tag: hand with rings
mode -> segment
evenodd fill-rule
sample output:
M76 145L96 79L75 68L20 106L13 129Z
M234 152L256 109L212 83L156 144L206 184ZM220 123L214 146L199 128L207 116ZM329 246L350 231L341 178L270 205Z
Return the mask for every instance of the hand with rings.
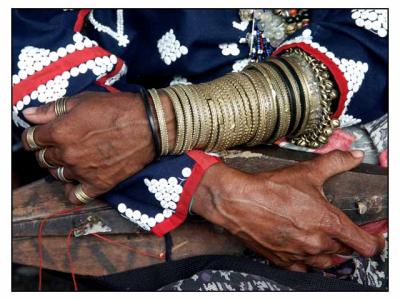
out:
M153 142L142 99L139 94L129 93L114 93L86 92L69 98L62 98L54 102L39 107L29 108L23 111L24 115L28 121L36 125L25 130L22 136L24 148L29 151L34 151L40 166L48 169L51 174L57 179L65 182L65 186L67 197L73 203L85 203L110 190L117 184L141 170L155 158ZM167 109L173 109L166 104Z

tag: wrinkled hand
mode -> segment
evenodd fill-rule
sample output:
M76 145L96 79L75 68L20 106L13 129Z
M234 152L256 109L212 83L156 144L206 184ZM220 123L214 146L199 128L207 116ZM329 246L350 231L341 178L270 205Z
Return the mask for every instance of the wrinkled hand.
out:
M108 191L118 183L139 171L147 164L153 160L155 156L152 138L142 99L139 94L127 93L117 93L113 94L94 92L86 92L70 98L67 103L68 114L56 118L54 110L54 102L37 108L30 108L24 111L26 118L34 124L41 124L35 129L34 138L37 144L47 148L45 155L46 161L56 166L65 166L64 175L67 179L72 179L80 182L85 193L93 198ZM69 200L75 203L80 203L73 194L74 184L67 183L65 187ZM29 150L26 141L26 129L23 134L24 147ZM56 169L50 169L51 174L56 177Z
M210 167L203 178L194 196L195 200L192 210L214 223L221 225L240 238L253 250L264 256L277 265L296 271L305 271L307 266L324 269L332 265L331 254L350 254L355 251L364 256L372 256L384 247L384 241L382 237L374 236L364 231L356 225L342 212L328 202L323 191L323 183L330 177L339 173L352 169L362 161L362 152L347 152L335 151L311 160L274 171L255 174L248 174L228 167L221 163Z

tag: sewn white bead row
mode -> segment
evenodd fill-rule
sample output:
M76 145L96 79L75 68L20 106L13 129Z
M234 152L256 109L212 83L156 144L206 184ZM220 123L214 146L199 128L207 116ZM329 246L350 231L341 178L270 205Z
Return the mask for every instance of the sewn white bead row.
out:
M286 41L280 46L288 45L294 43L300 43L302 42L308 44L315 49L323 53L335 63L339 68L343 74L347 82L348 87L349 91L346 98L344 105L344 109L342 114L340 118L341 123L341 127L345 127L357 124L362 121L354 117L346 114L349 105L354 95L360 88L365 77L365 74L368 70L368 64L364 62L358 61L357 62L352 59L347 59L341 58L336 57L334 53L330 51L324 46L323 46L318 43L313 41L311 29L307 28L302 33L302 34L292 39Z
M16 103L15 108L18 111L22 111L24 107L30 104L31 100L36 100L42 103L48 103L56 100L66 95L69 84L69 79L72 77L76 77L81 74L85 74L89 69L97 76L97 80L112 70L117 62L117 57L114 55L108 56L98 57L93 60L88 61L70 69L50 80L45 84L39 85L37 89L33 91L28 95L26 95ZM18 126L22 124L20 118L14 117L13 115L14 123Z
M163 211L165 212L156 214L154 217L150 217L146 214L142 213L138 210L131 210L133 209L126 207L128 206L124 203L119 203L117 208L120 213L126 218L132 222L136 224L143 229L147 231L150 231L152 227L156 226L159 223L163 222L164 220L172 215L172 212L169 210L165 210Z
M188 81L187 78L180 76L174 76L173 80L170 82L170 86L175 85L181 84L185 85L189 85L192 83Z
M116 23L117 30L116 32L109 27L98 22L94 17L93 10L89 13L88 19L95 29L101 32L105 33L110 36L117 41L118 41L118 46L126 47L130 42L130 41L128 37L124 32L124 23L123 10L121 9L117 9L116 13L117 17L117 25Z
M142 214L139 210L131 210L133 209L127 207L125 203L119 203L118 207L117 208L121 215L137 225L143 229L147 231L150 231L152 227L156 225L156 222L154 218L148 218L150 217L146 214ZM152 226L148 225L149 222Z
M177 206L176 202L178 202L180 198L180 194L182 193L183 189L179 182L178 183L178 178L174 177L167 178L169 179L162 178L158 180L145 178L144 181L145 185L147 186L150 193L154 194L155 199L159 201L162 208L167 209L175 210ZM184 168L182 171L182 175L185 179L180 179L182 183L186 178L190 176L191 172L191 168Z
M246 30L249 24L249 21L242 21L239 23L235 21L233 21L232 24L233 27L239 30L244 31Z
M218 45L221 50L222 55L226 56L231 55L236 56L240 54L240 50L237 43L223 43Z
M240 49L236 43L223 43L218 45L221 50L221 54L225 56L230 55L236 56L240 54ZM250 62L250 59L246 58L238 60L237 60L233 63L232 68L232 72L238 72L243 70L246 65ZM232 24L233 28L245 32L248 27L250 23L249 21L242 21L239 23L233 20ZM243 36L239 38L239 44L247 44L247 38Z
M381 37L387 37L387 9L353 9L351 15L352 19L354 19L357 26L362 27L376 34Z
M348 88L350 92L356 93L359 89L365 76L364 74L368 71L368 65L367 63L363 63L360 61L355 62L355 61L351 59L349 60L342 58L339 67L340 69L343 73L348 83Z
M17 84L21 81L24 80L36 72L41 71L45 67L56 61L61 58L78 50L82 50L85 48L89 48L98 45L96 41L93 41L79 33L74 33L73 38L74 44L68 44L67 46L58 48L56 51L51 51L48 49L38 48L31 46L27 46L22 49L20 54L18 57L19 60L17 64L19 70L18 74L14 74L12 77L13 84Z
M158 180L145 178L144 183L148 188L149 192L155 195L155 198L159 201L162 208L164 208L162 213L159 213L152 217L136 209L134 210L130 208L124 203L119 203L117 207L120 214L143 229L149 231L157 224L172 216L176 208L181 192L182 194L183 189L178 180L179 178L182 182L191 175L191 169L187 167L182 169L181 173L184 178L170 177L168 179L162 178Z
M114 64L111 62L116 60L115 55L98 57L94 60L90 60L75 67L73 67L68 71L63 72L61 75L57 75L54 79L50 80L45 84L38 86L37 90L33 91L30 95L26 95L22 100L17 103L17 109L22 110L24 106L29 104L31 99L35 100L36 99L42 103L46 103L57 100L66 94L66 90L69 85L68 80L72 77L76 77L81 74L85 74L89 69L97 76L102 76L113 69Z
M234 61L236 62L232 65L232 68L233 72L239 72L243 70L247 65L250 61L249 57L244 59Z
M173 62L174 62L182 56L188 54L188 48L180 43L180 41L176 39L173 29L171 29L166 33L158 40L157 45L158 50L160 54L161 59L163 60L165 64L169 65Z
M121 69L117 74L112 77L108 78L105 83L105 84L110 86L112 85L127 73L128 68L127 67L124 62L121 68ZM114 63L113 59L111 62L114 64ZM115 62L116 65L116 60ZM114 58L116 59L116 57Z
M175 210L177 206L176 203L180 200L180 195L183 190L182 186L177 184L177 179L173 177L169 179L175 179L176 183L171 180L167 180L163 178L159 180L152 179L151 181L145 179L145 183L148 187L150 193L154 194L155 199L159 201L162 208L167 208Z

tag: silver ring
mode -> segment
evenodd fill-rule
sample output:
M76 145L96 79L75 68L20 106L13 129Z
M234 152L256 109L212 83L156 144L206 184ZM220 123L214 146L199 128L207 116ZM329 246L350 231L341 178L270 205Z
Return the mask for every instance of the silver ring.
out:
M78 200L85 204L86 204L90 201L94 200L95 199L90 197L83 191L82 187L82 184L78 184L75 189L74 192L75 195Z
M58 117L65 115L67 112L67 102L68 98L67 97L64 97L57 99L55 103L55 115Z
M58 167L56 171L57 177L60 181L67 182L72 182L72 180L67 179L64 175L64 167Z
M39 166L43 168L54 168L57 167L47 162L45 158L45 153L47 149L48 148L43 148L45 149L41 149L38 154L38 158Z
M37 126L32 126L27 129L27 135L26 137L28 146L30 147L30 150L37 150L42 148L35 142L34 138L34 134L36 127Z

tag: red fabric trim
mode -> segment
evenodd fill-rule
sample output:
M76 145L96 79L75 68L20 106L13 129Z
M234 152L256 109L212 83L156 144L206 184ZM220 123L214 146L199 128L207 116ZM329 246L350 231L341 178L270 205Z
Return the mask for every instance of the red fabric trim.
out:
M107 85L100 83L97 81L96 80L96 84L97 84L102 87L104 88L108 91L112 93L116 93L121 91L120 90L112 86Z
M116 65L113 70L113 71L109 73L97 80L98 83L103 86L108 78L110 78L118 74L121 70L124 64L124 61L118 57Z
M300 48L320 61L326 65L334 77L339 89L340 95L338 107L336 111L331 115L331 118L335 119L339 118L342 113L344 109L346 98L347 100L348 88L347 81L337 65L328 57L323 53L305 43L301 42L299 43L294 43L282 46L275 50L272 55L275 56L282 52L282 51L286 50L290 48L296 47Z
M159 237L160 237L182 224L186 218L191 198L200 182L203 175L206 170L212 165L221 161L219 158L212 156L208 155L201 151L194 150L187 152L187 155L196 161L196 162L192 170L191 176L187 180L185 184L177 206L176 212L169 218L153 227L151 231Z
M105 75L96 81L96 85L97 84L108 90L108 91L112 93L119 92L120 90L112 86L108 85L105 84L106 80L118 74L121 70L124 64L124 62L122 59L118 58L117 61L117 63L112 72Z
M81 31L85 21L86 16L90 13L91 9L81 9L78 13L76 21L74 26L74 30L75 32L79 32Z
M56 76L61 74L65 71L69 70L73 67L77 66L84 62L97 57L107 56L111 54L111 53L104 49L100 47L91 47L76 51L61 58L51 64L40 71L35 73L19 83L13 86L12 90L13 94L12 101L14 105L21 99L26 95L30 94L34 90L40 85L43 84L52 79Z
M343 130L339 128L338 128L333 131L333 132L332 136L331 136L326 144L318 148L313 152L317 153L322 154L330 152L334 150L349 151L352 144L356 139L356 136Z
M218 157L209 155L202 151L196 150L191 150L190 152L189 150L186 154L194 160L195 160L198 165L199 163L204 170L205 170L209 168L212 165L216 163L221 161L222 160Z

